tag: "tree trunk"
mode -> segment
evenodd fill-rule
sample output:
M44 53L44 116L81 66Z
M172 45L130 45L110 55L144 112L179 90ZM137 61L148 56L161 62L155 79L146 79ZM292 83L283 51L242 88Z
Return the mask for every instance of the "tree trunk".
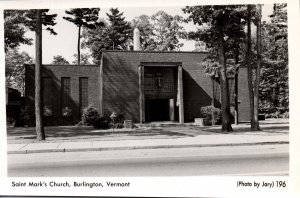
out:
M78 34L78 38L77 53L78 57L77 58L77 62L79 66L80 64L80 57L81 59L80 50L80 42L81 30L81 26L79 26Z
M253 94L254 96L253 90L252 79L252 75L251 56L250 58L251 54L251 5L248 5L247 8L248 13L247 30L247 48L246 57L247 61L248 79L248 88L249 92L250 108L250 114L251 126L251 130L254 130L254 125L255 127L254 120L254 101Z
M215 82L213 78L211 78L212 86L212 99L211 106L215 107L215 87L214 89L215 85ZM211 114L212 118L212 124L214 127L215 123L214 112L212 110Z
M259 92L260 76L261 58L261 6L259 3L258 8L258 12L257 31L257 58L256 77L255 83L254 102L254 121L253 130L260 130L258 118L259 110Z
M234 80L235 84L234 89L234 99L235 109L234 114L235 112L234 118L235 116L235 121L234 119L236 126L238 123L238 73L239 69L237 68L235 75L235 79ZM235 50L235 64L238 64L239 62L239 50Z
M215 81L212 77L211 79L212 85L212 99L211 106L215 107Z
M41 76L42 56L42 23L41 10L37 10L36 31L36 54L35 75L35 107L36 125L36 129L37 141L45 140L44 127L43 128L42 115L41 94Z
M231 125L230 112L230 103L229 96L228 81L226 73L226 63L225 56L224 45L223 34L221 30L221 33L219 37L218 46L218 61L221 67L220 70L220 75L221 95L221 99L222 119L222 131L226 131L228 132L233 130Z

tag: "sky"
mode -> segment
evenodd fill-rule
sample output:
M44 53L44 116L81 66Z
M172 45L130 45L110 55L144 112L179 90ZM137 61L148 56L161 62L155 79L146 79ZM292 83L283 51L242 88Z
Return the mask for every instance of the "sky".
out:
M78 28L74 24L63 19L62 17L66 15L63 9L60 10L56 9L54 10L50 10L49 13L56 13L57 15L56 22L58 23L53 27L57 34L58 35L52 35L47 31L43 31L43 64L49 64L53 61L53 57L57 55L61 55L67 60L71 63L75 60L73 55L77 53L77 44ZM149 16L161 10L163 10L171 15L176 15L187 16L181 11L182 7L142 7L138 8L134 7L122 7L118 9L125 14L123 14L126 21L130 21L134 18L143 14L145 14ZM34 41L32 45L20 45L20 51L24 51L28 53L31 57L35 58L35 52ZM262 20L268 20L268 16L272 13L272 4L268 4L263 6L262 11ZM195 49L195 42L191 41L181 40L184 44L180 51L191 51ZM109 8L101 8L99 15L99 17L107 19L106 13L109 12ZM185 24L184 27L187 31L191 31L197 28L191 23L189 24ZM34 32L29 31L26 33L26 37L35 38ZM82 50L83 53L88 53L88 49Z

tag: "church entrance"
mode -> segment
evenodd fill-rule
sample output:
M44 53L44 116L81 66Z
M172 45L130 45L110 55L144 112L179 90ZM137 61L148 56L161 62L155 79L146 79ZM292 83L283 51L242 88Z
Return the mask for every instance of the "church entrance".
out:
M145 107L145 122L162 121L175 121L178 116L178 109L176 112L176 105L175 103L177 95L177 67L148 66L144 70L144 85Z
M170 121L169 112L169 100L167 99L146 99L145 102L145 110L146 122L159 121Z

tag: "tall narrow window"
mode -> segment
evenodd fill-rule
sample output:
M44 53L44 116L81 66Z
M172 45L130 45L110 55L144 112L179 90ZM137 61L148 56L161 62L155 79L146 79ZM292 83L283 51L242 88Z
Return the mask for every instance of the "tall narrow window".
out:
M47 77L43 78L42 79L42 96L43 114L45 116L52 116L52 86L52 82L51 78Z
M79 95L80 99L79 97L80 103L80 111L82 112L84 108L86 108L88 105L88 78L86 77L82 77L80 78L79 79Z
M68 77L64 77L62 78L61 79L61 91L62 91L61 95L62 99L61 97L62 102L61 100L62 108L62 114L64 115L66 110L70 109L71 104L69 103L71 103L70 94L70 89L71 87L70 82L70 78Z

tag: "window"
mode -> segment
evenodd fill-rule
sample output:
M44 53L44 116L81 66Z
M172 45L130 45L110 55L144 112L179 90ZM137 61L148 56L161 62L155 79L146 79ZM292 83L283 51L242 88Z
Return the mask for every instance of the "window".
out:
M71 103L70 96L70 78L68 77L65 77L61 78L61 93L62 91L61 95L62 99L61 97L62 107L62 115L64 116L66 110L70 109L71 104L69 103Z
M161 99L176 98L177 94L177 82L176 80L177 76L176 67L154 67L146 66L148 67L144 67L144 93L146 98L149 99L154 98L158 99L159 98Z
M42 97L43 111L43 115L46 116L52 116L52 86L52 82L51 78L47 77L43 78L42 79Z
M88 105L88 78L86 77L82 77L80 78L79 79L79 95L80 99L79 97L80 107L80 112L82 112L84 108L86 108Z

